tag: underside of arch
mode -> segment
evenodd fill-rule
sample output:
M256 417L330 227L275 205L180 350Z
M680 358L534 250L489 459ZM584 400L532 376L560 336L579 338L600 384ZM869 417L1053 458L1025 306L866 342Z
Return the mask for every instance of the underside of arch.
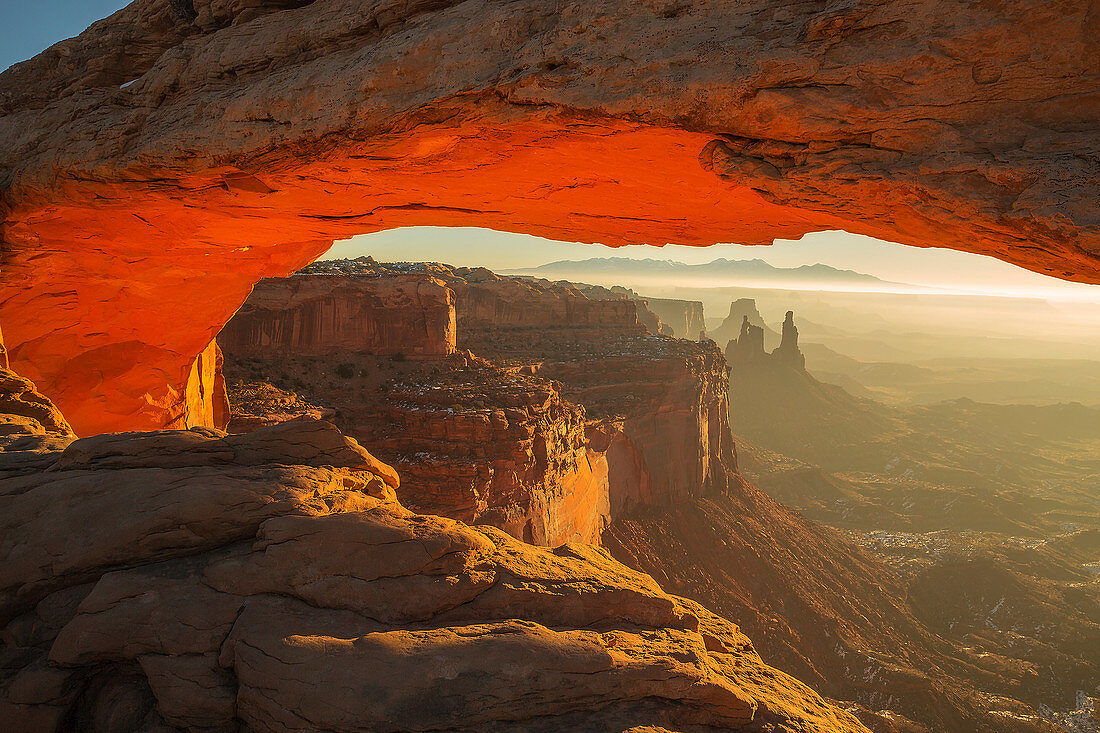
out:
M1091 2L960 2L952 13L930 0L785 3L767 1L666 3L312 2L214 3L140 0L89 30L0 75L0 180L3 250L0 318L13 365L59 405L79 434L210 423L212 339L261 276L287 274L322 254L335 239L407 225L477 226L594 243L764 244L818 230L839 229L918 246L938 246L985 254L1063 278L1100 283L1100 215L1097 211L1100 81L1094 46L1100 24Z

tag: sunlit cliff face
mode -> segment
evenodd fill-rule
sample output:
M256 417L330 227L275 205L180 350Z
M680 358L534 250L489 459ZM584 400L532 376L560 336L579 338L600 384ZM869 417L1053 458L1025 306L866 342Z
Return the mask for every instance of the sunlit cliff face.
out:
M202 424L213 388L195 361L260 276L286 274L322 254L336 238L408 225L475 226L602 244L766 242L837 228L900 242L981 252L1064 277L1100 282L1100 231L1089 158L1065 154L1097 145L1085 105L1070 102L1088 76L1090 3L973 3L950 15L930 0L820 10L816 5L708 2L673 8L651 3L456 5L375 8L351 0L295 7L198 4L195 14L176 18L171 3L140 0L88 32L0 75L0 183L3 195L4 284L0 312L13 363L56 401L79 433Z

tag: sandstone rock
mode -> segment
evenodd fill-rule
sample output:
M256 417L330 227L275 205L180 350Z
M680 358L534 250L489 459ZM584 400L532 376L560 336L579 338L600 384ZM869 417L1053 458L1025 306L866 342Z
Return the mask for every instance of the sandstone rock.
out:
M667 335L685 339L696 340L705 332L703 306L702 302L660 298L645 297L641 299L651 311L659 317L662 324L668 325L669 329Z
M602 286L571 282L563 283L583 293L590 298L605 300L630 300L635 303L638 311L638 320L650 334L672 335L671 330L647 305L647 300L640 297L633 290L620 286L614 286L607 288Z
M805 358L798 346L798 331L793 320L793 311L787 311L782 326L782 337L780 345L771 354L773 360L799 370L805 370Z
M0 370L0 412L4 419L2 434L6 448L11 440L24 435L49 435L73 438L72 429L57 408L37 391L34 383L5 368Z
M242 436L219 437L209 431L193 431L108 435L76 441L60 454L47 472L21 475L1 481L0 500L0 619L8 618L49 593L120 564L186 554L249 537L266 517L291 513L319 514L360 508L368 496L392 497L397 475L328 425L310 431L277 427ZM231 508L235 514L232 521L224 516ZM310 462L328 464L324 467L311 467ZM301 459L303 465L285 465ZM383 476L369 471L377 467Z
M332 421L336 416L333 408L316 405L304 399L296 393L281 389L265 382L238 382L232 388L232 404L227 432L237 434L250 432L259 428L294 421L312 422L318 420Z
M711 331L709 335L720 347L739 337L743 322L746 317L752 325L764 329L765 345L771 348L778 345L779 335L765 323L757 307L755 299L751 298L739 298L731 303L729 313L719 326Z
M741 330L736 340L731 340L726 347L726 358L732 370L754 370L759 373L777 369L805 372L805 358L798 346L798 332L793 320L793 311L787 311L782 328L781 344L769 353L764 350L765 329L752 323L748 314L744 315Z
M410 357L440 357L455 352L455 318L454 293L438 280L430 277L394 274L384 278L297 275L290 278L268 278L257 284L245 304L224 327L218 337L221 345L239 355L251 353L270 353L274 350L315 353L349 350L388 355L399 354Z
M541 374L563 382L565 396L585 406L590 418L601 422L590 426L589 436L598 446L606 443L612 516L618 516L633 504L664 504L695 494L724 490L729 472L736 469L736 458L728 420L728 380L725 359L712 342L696 343L659 337L591 343L572 359L558 351L554 360L544 363ZM537 351L547 345L532 342L526 347Z
M343 428L399 465L406 479L401 498L414 509L503 528L517 538L550 547L566 541L597 542L610 519L632 503L660 503L696 493L721 490L736 462L728 423L726 366L715 345L644 336L630 292L497 275L483 268L454 268L437 263L384 264L362 259L318 262L305 270L310 277L381 283L389 277L432 276L445 282L455 293L458 344L507 366L504 372L490 363L439 362L428 368L404 367L400 378L380 381L371 377L382 365L363 361L347 350L332 359L350 359L347 381L325 379L322 361L286 360L282 348L266 348L263 362L269 379L281 374L311 388L313 400L333 405ZM260 351L247 349L241 355L231 352L235 381L256 368ZM669 300L682 319L692 312L701 326L701 304ZM400 306L389 311L400 319Z
M373 487L360 449L347 438L344 452L332 452L328 426L301 435L306 448L277 426L227 438L208 430L106 436L74 442L67 467L60 460L35 483L18 473L0 478L4 612L0 637L0 719L22 731L50 731L64 724L91 731L192 729L229 732L242 725L253 731L394 729L531 730L685 729L866 731L858 722L785 674L765 666L736 627L690 602L665 594L652 579L618 564L600 550L579 544L546 551L520 542L493 527L473 528L448 519L413 514ZM280 460L345 460L326 467L278 463L277 443L294 452ZM166 467L147 467L159 452Z
M309 390L311 402L326 403L343 430L369 446L385 461L397 466L402 476L401 501L418 512L439 514L471 523L493 524L533 544L554 546L570 541L597 542L609 519L607 463L602 453L587 446L584 409L561 398L560 386L536 376L499 368L484 360L464 355L430 363L392 362L348 352L332 357L303 355L289 358L279 350L271 350L264 359L257 354L242 361L230 350L230 377L233 394L259 392L256 382L237 383L238 377L262 371L266 380L292 374L299 390ZM354 377L329 379L329 361L339 358ZM264 409L252 402L247 409ZM261 418L270 421L279 411Z
M65 448L76 437L66 420L51 402L39 393L33 383L5 368L0 367L0 472L7 470L31 470L43 467L51 461L51 452Z

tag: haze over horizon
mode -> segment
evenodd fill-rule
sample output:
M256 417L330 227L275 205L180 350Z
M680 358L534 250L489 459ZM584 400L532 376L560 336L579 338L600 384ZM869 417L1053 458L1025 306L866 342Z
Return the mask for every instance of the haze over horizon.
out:
M779 269L818 264L873 276L888 283L912 286L929 294L958 294L1040 298L1070 301L1100 302L1100 286L1069 282L1035 273L990 257L944 249L912 247L840 231L817 232L805 235L801 240L777 240L770 246L748 246L737 244L718 244L707 247L675 245L634 245L610 248L600 245L557 241L528 235L469 227L405 227L356 237L337 242L321 259L353 258L368 255L382 261L438 261L457 266L481 266L504 273L520 272L558 261L618 257L640 260L653 259L700 265L723 259L740 261L761 260ZM899 292L914 292L911 286ZM723 286L737 283L714 283Z

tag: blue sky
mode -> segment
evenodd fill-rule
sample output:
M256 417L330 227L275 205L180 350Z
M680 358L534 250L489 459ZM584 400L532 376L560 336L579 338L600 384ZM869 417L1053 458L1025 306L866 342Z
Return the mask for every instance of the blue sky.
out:
M56 42L77 35L93 22L108 16L129 3L119 0L0 0L0 70L6 69L13 64L32 57Z
M580 259L599 256L649 257L699 263L722 257L733 259L762 259L774 265L788 267L819 262L840 268L865 272L887 280L979 292L1014 292L1100 300L1100 286L1082 286L1044 277L986 257L941 250L911 248L836 231L808 235L799 242L780 241L770 247L743 247L733 244L707 248L675 247L629 247L612 250L596 246L560 242L487 230L420 227L362 236L335 245L327 257L371 255L383 260L438 260L457 265L480 265L501 270L524 268L560 259ZM120 0L0 0L0 70L34 55L60 40L76 35L93 22L109 15L128 4Z

